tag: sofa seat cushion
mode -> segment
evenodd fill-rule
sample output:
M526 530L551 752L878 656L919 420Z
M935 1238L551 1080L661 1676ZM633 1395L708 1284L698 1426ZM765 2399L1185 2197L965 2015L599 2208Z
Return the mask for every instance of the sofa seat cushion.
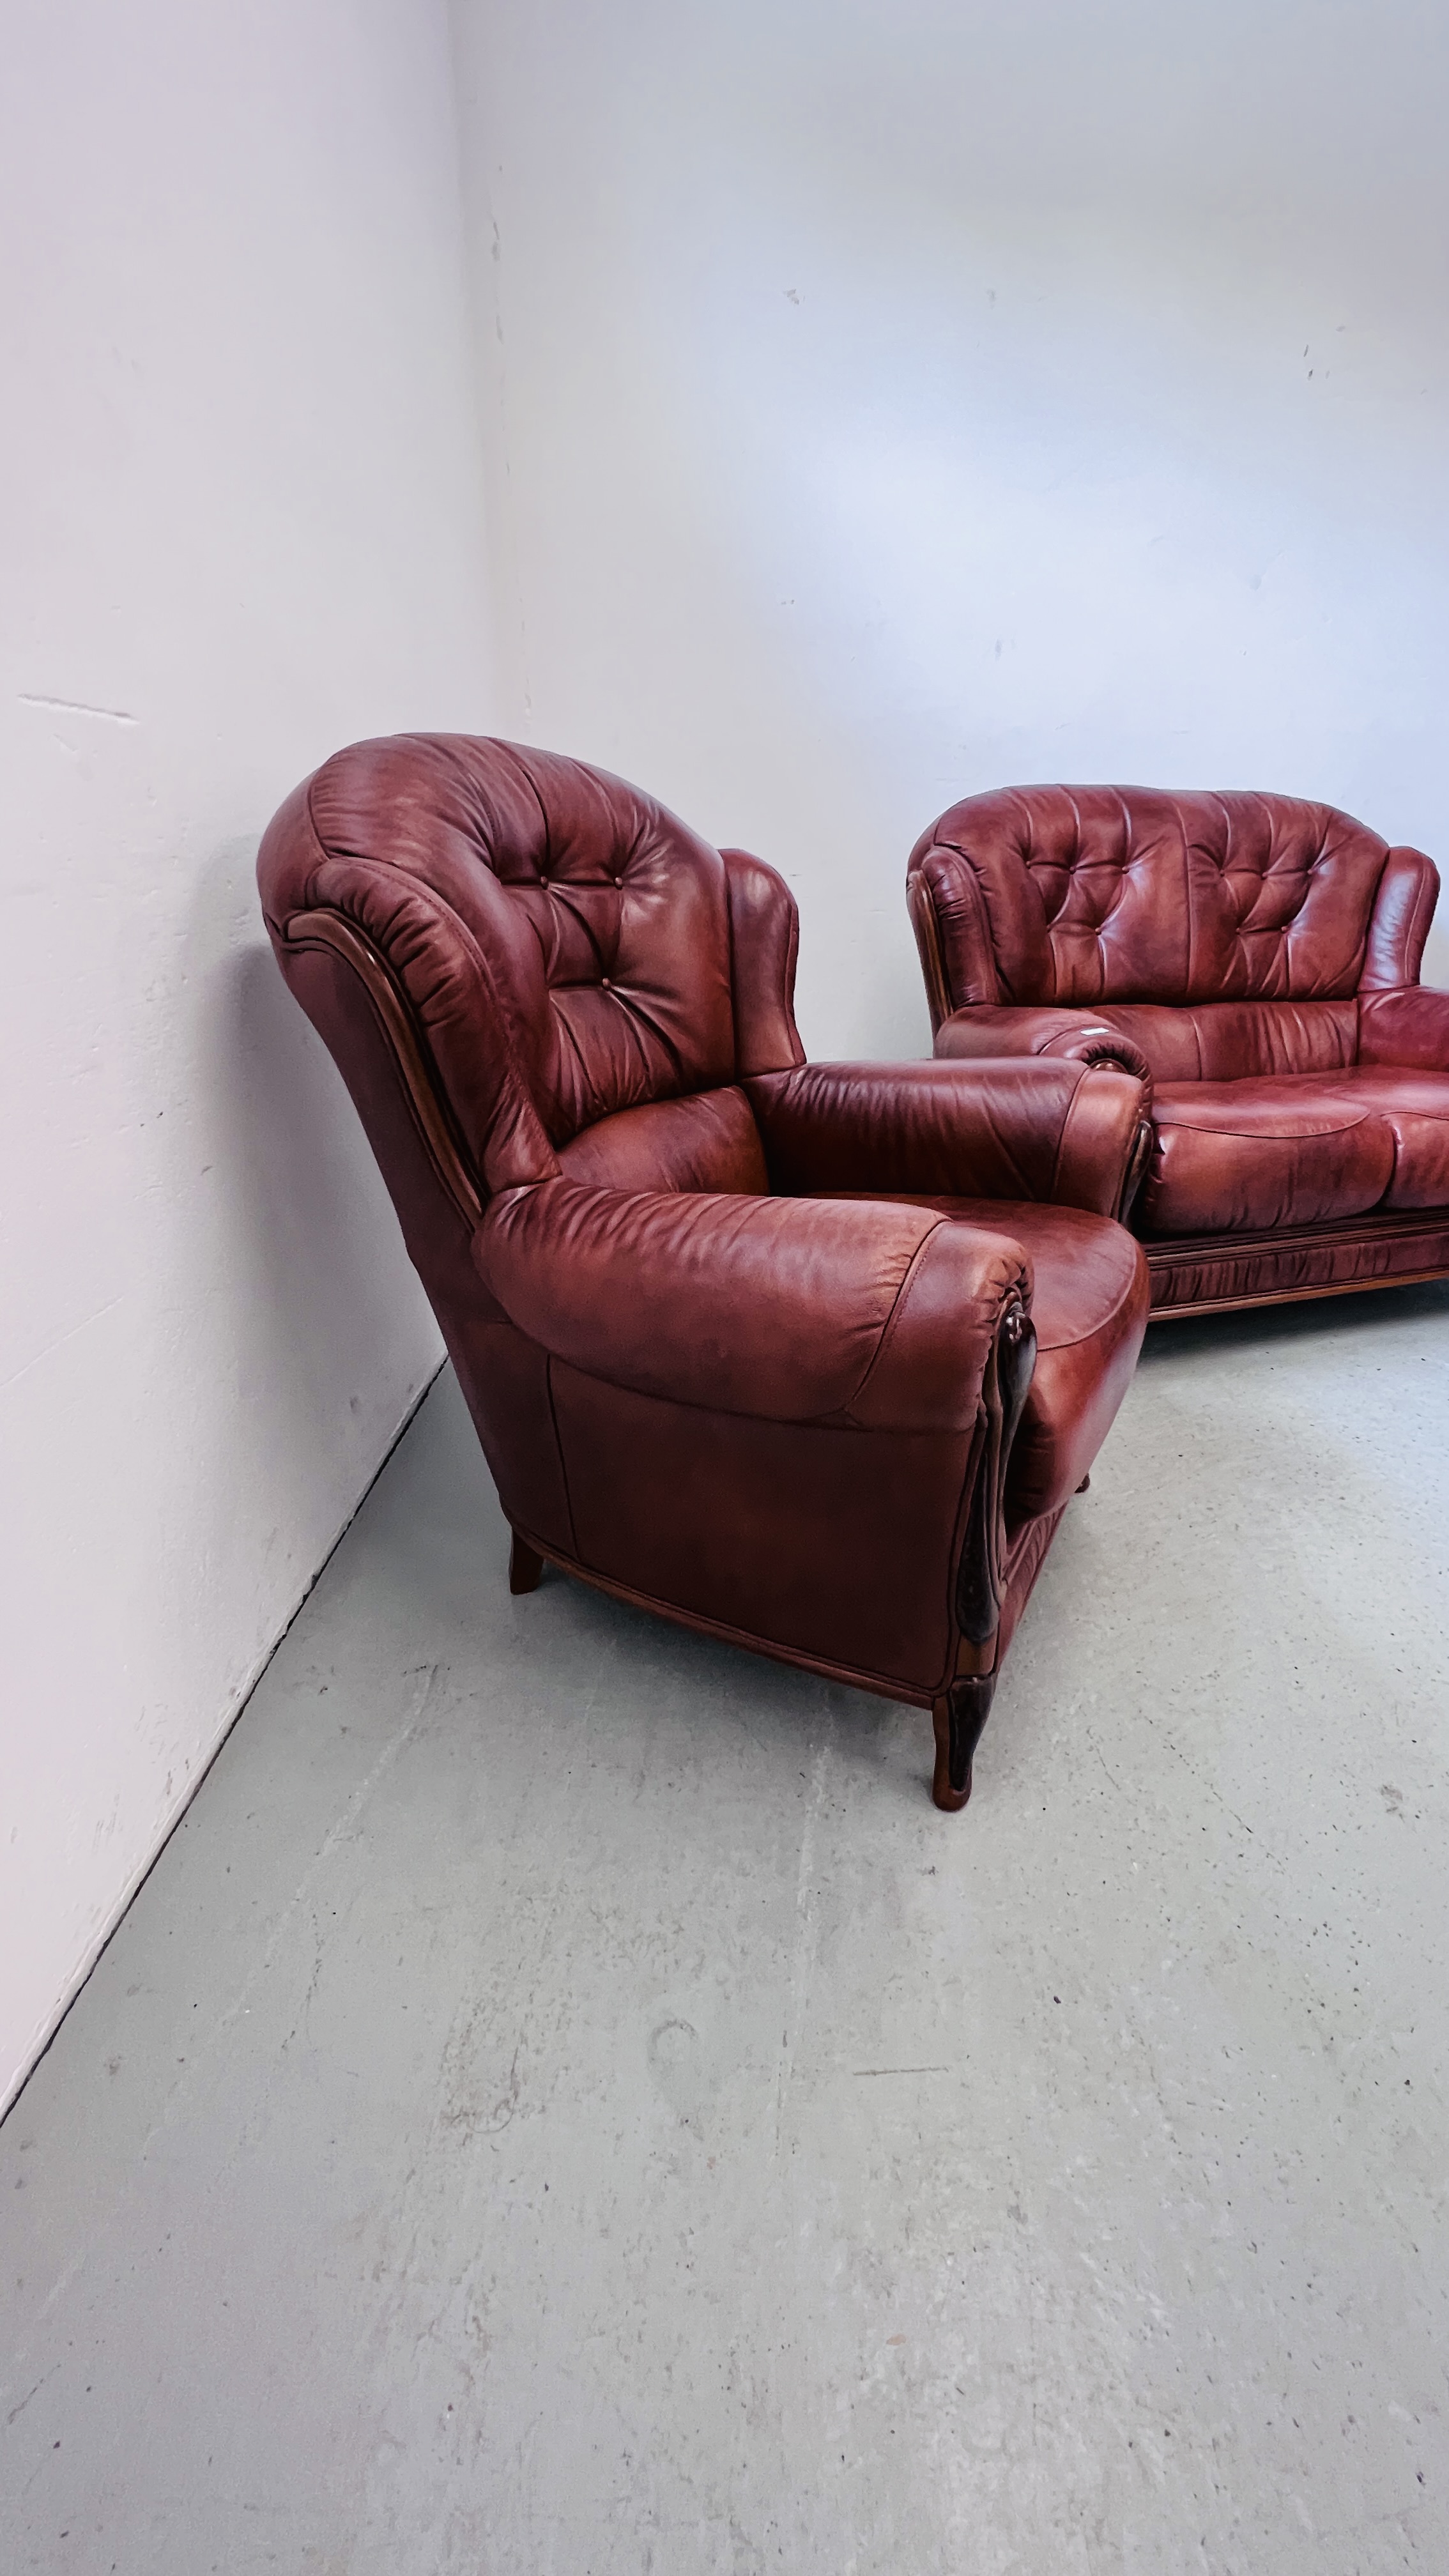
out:
M1153 1103L1158 1138L1140 1204L1140 1223L1150 1237L1257 1231L1351 1218L1368 1212L1381 1202L1394 1176L1394 1140L1389 1127L1368 1101L1348 1096L1338 1088L1344 1076L1296 1075L1159 1086Z
M1237 1232L1346 1220L1375 1211L1406 1212L1449 1206L1449 1072L1356 1065L1336 1072L1159 1086L1154 1098L1157 1144L1141 1204L1142 1229L1151 1237Z
M1335 1097L1370 1110L1390 1130L1394 1151L1393 1173L1382 1203L1386 1211L1405 1212L1449 1207L1449 1070L1415 1070L1381 1066L1360 1066L1330 1078Z
M1115 1221L1066 1206L1006 1200L894 1194L912 1205L935 1208L1017 1243L1026 1251L1034 1272L1032 1318L1037 1337L1037 1357L1031 1387L1012 1453L1007 1490L1007 1515L1013 1524L1060 1509L1081 1483L1106 1436L1133 1373L1146 1323L1149 1289L1145 1257L1133 1237Z

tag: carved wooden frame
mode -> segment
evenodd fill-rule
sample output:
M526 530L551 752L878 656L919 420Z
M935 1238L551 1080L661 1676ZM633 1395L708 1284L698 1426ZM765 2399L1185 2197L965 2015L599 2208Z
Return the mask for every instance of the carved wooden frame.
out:
M989 1715L999 1670L998 1641L1009 1551L1005 1490L1012 1452L1037 1358L1035 1330L1021 1296L1014 1293L1004 1306L983 1373L976 1467L956 1582L956 1613L960 1636L956 1673L947 1690L931 1702L936 1748L932 1795L938 1807L949 1812L962 1808L970 1797L972 1758Z

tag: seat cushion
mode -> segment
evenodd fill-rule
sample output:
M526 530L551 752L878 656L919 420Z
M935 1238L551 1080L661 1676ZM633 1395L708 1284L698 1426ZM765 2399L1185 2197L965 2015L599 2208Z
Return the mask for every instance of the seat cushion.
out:
M1366 1109L1383 1122L1392 1137L1394 1156L1392 1177L1382 1203L1387 1211L1402 1212L1449 1207L1449 1071L1400 1069L1386 1066L1359 1066L1329 1079L1335 1097Z
M1351 1218L1368 1212L1382 1200L1394 1176L1395 1149L1392 1131L1370 1102L1345 1093L1343 1074L1287 1076L1162 1085L1154 1096L1157 1141L1141 1203L1142 1229L1152 1237L1247 1232Z
M1006 1510L1013 1524L1057 1510L1070 1498L1092 1466L1132 1377L1147 1320L1149 1286L1145 1257L1135 1239L1115 1221L1066 1206L1023 1201L889 1194L940 1210L1020 1243L1034 1267L1032 1317L1037 1337L1036 1366L1009 1467Z
M1152 1237L1252 1231L1349 1219L1372 1211L1407 1212L1449 1206L1449 1072L1354 1065L1340 1071L1160 1086L1153 1101L1159 1139L1142 1201L1143 1230Z

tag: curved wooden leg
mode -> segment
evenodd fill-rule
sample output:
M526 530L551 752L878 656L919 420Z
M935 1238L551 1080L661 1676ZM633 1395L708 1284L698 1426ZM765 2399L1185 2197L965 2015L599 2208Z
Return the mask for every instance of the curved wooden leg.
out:
M946 1812L957 1812L970 1800L973 1756L989 1714L997 1677L991 1674L964 1677L932 1705L936 1753L932 1792L936 1806Z
M1090 1486L1090 1472L1082 1478L1075 1491L1079 1495L1088 1491Z
M518 1595L530 1593L538 1586L545 1560L515 1531L512 1535L509 1569L509 1586L511 1594Z

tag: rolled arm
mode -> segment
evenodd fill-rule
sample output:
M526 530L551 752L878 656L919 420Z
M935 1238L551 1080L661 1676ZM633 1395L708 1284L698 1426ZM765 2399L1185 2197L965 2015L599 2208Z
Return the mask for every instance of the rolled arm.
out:
M1359 1063L1406 1067L1410 1069L1449 1071L1449 994L1414 984L1360 993Z
M973 1427L986 1360L1007 1305L1029 1305L1032 1272L1025 1252L1007 1236L900 1205L677 1193L631 1194L559 1180L506 1192L491 1201L474 1237L474 1261L485 1284L514 1324L553 1356L607 1382L672 1401L779 1421L840 1423L865 1429L948 1431Z
M933 1061L894 1065L810 1064L748 1082L773 1186L792 1193L898 1192L1053 1202L1116 1216L1140 1157L1147 1103L1143 1083L1116 1064L1096 1065L1017 1056L986 1062Z
M958 1010L943 1021L935 1035L935 1055L952 1060L1042 1055L1087 1064L1116 1064L1142 1081L1150 1093L1152 1074L1148 1059L1136 1042L1085 1009L980 1005Z

